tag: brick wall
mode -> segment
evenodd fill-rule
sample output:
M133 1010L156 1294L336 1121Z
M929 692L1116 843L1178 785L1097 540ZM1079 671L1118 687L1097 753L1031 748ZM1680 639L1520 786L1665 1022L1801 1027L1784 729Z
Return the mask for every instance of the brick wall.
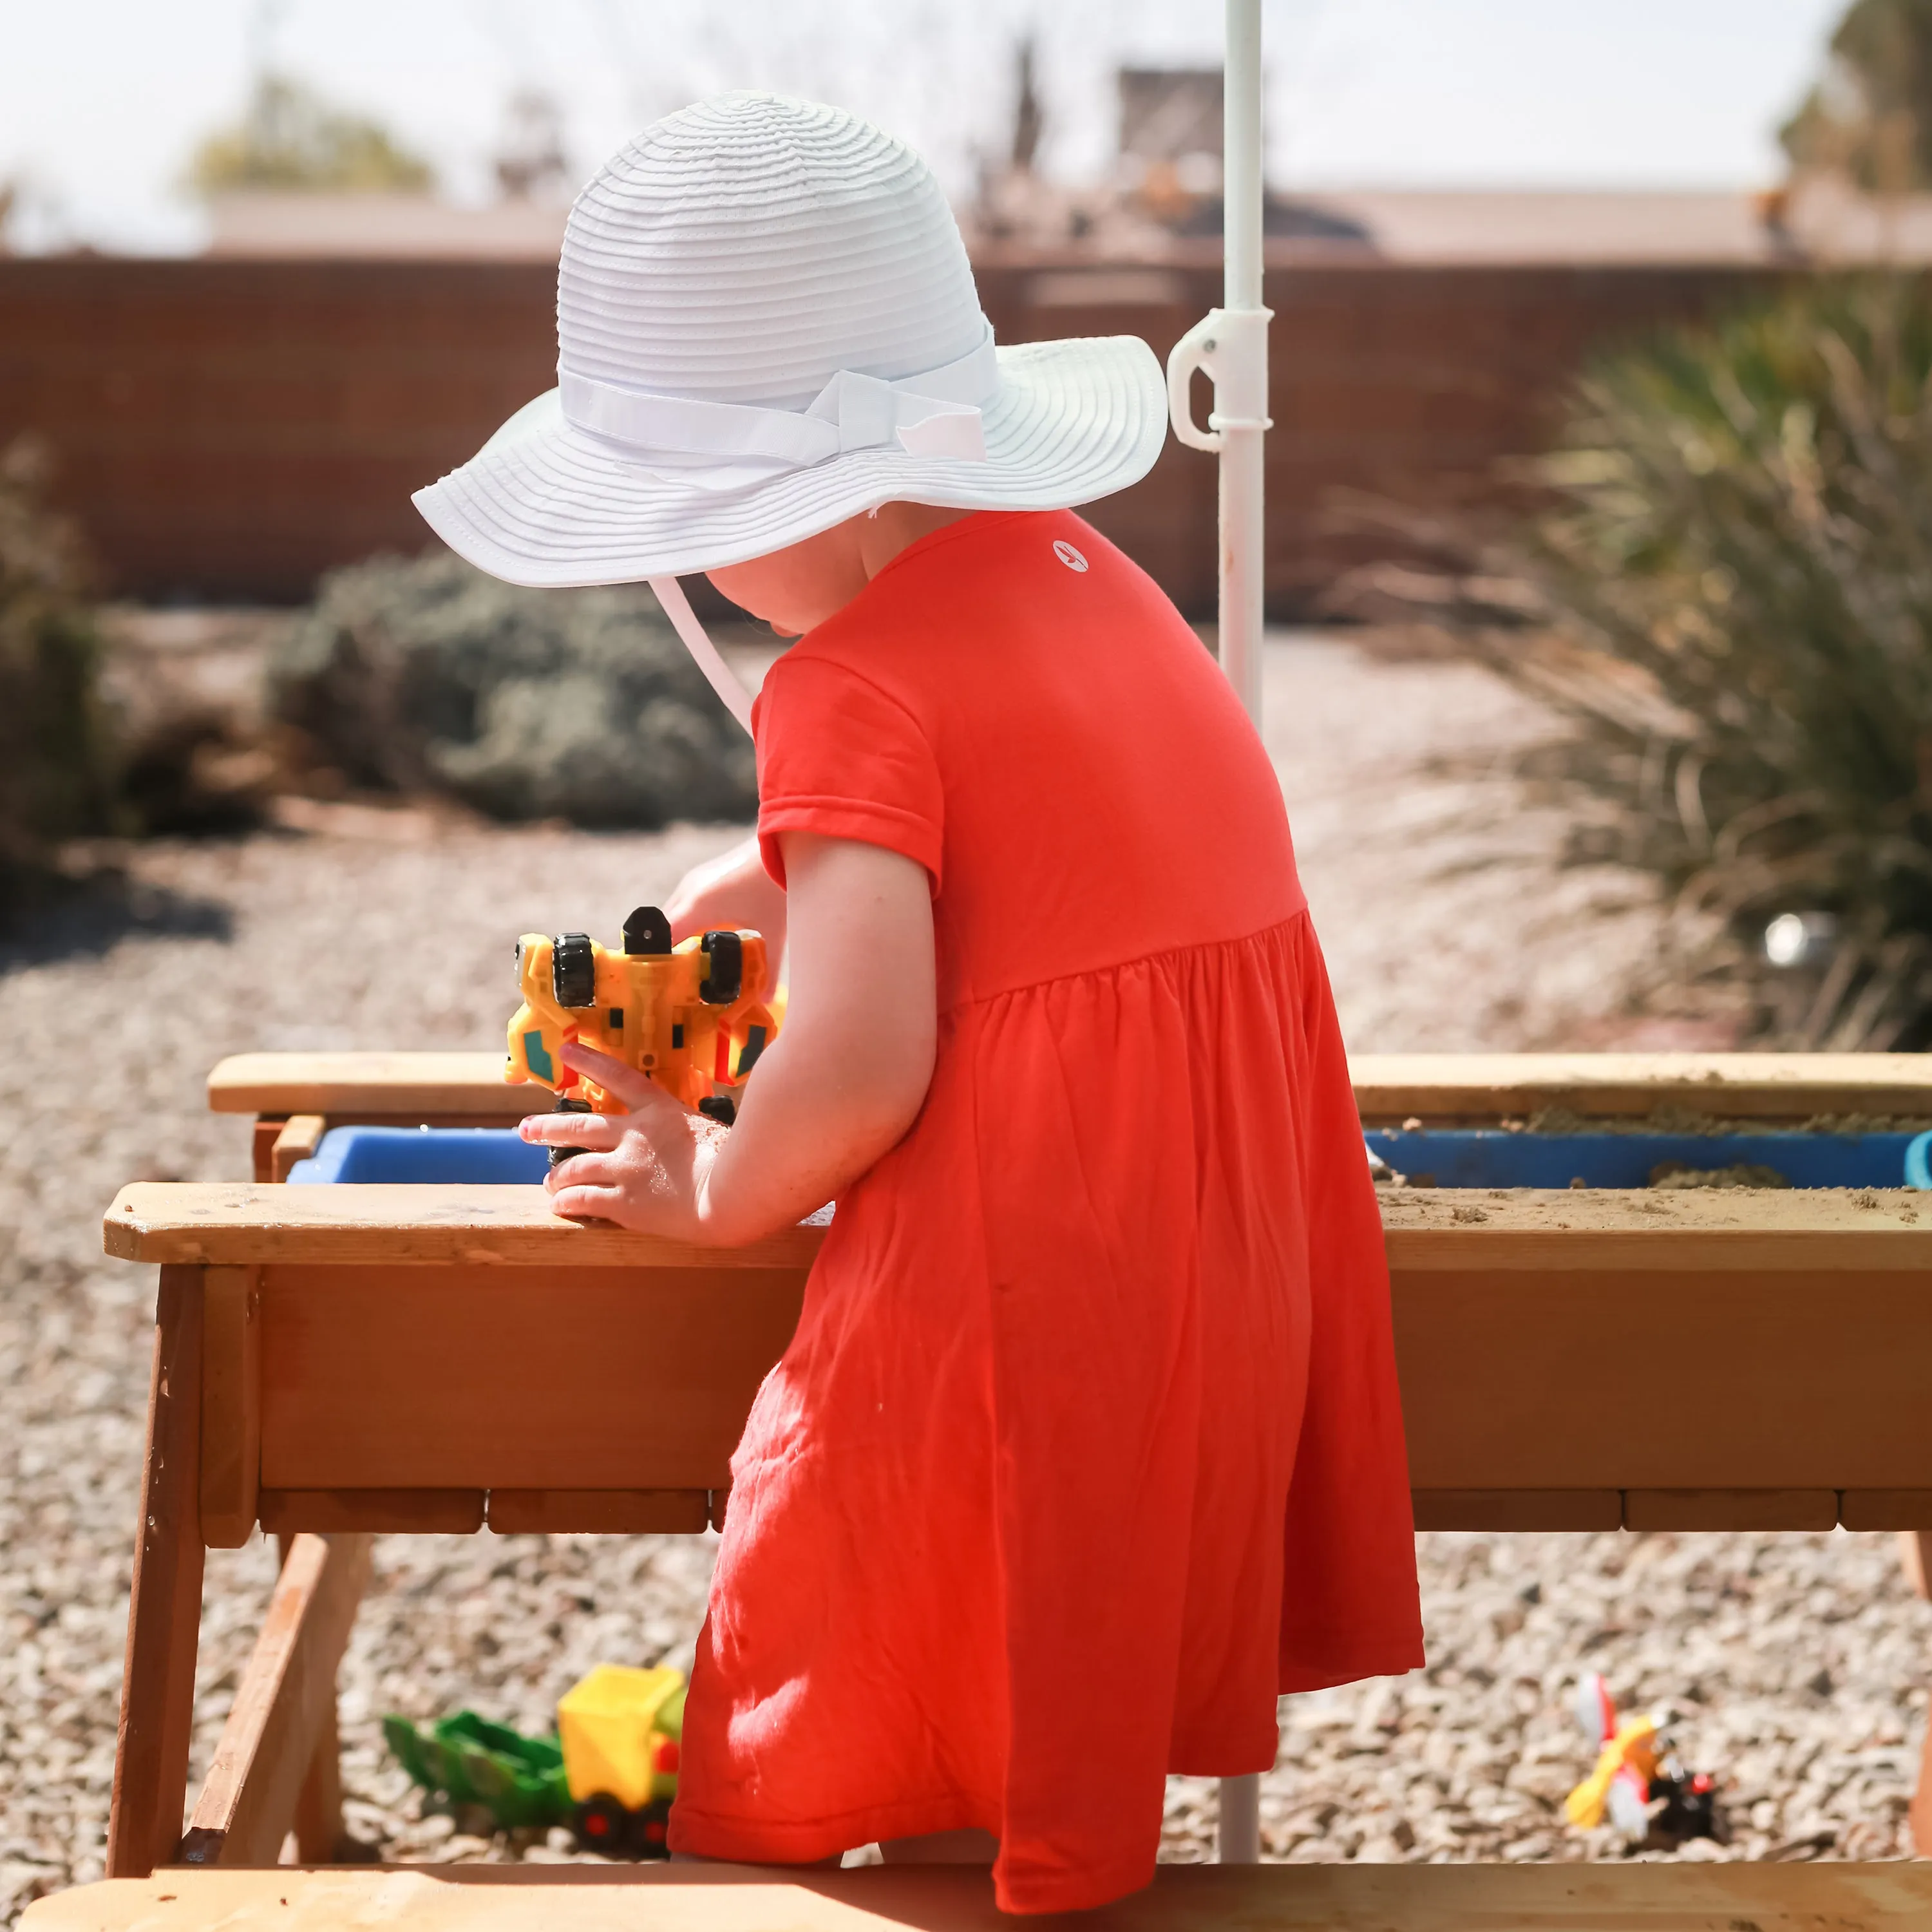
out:
M328 566L425 541L408 493L468 456L505 416L554 380L553 270L538 263L74 260L0 260L0 440L31 428L54 447L63 502L80 515L117 590L140 596L296 600ZM1268 600L1276 615L1300 612L1363 544L1324 527L1324 499L1339 485L1371 489L1416 503L1482 487L1496 458L1536 446L1554 393L1592 344L1739 297L1754 279L1752 271L1673 268L1429 268L1304 266L1270 273L1273 417L1268 464ZM1004 260L980 265L981 293L1002 340L1117 332L1142 335L1161 354L1219 296L1216 270L1103 268ZM1214 592L1215 464L1172 442L1145 482L1088 512L1195 614L1211 613Z

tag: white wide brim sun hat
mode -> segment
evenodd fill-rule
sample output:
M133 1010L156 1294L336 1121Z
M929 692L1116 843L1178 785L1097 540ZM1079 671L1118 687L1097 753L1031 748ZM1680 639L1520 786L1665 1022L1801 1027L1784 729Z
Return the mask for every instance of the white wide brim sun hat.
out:
M1037 510L1073 507L1122 489L1147 474L1161 450L1168 421L1164 376L1146 344L1126 336L994 346L952 214L928 170L904 144L841 110L743 92L700 102L650 127L600 170L571 211L558 275L559 386L518 412L472 459L413 498L436 534L472 563L513 584L556 588L672 578L762 556L894 500L963 509Z

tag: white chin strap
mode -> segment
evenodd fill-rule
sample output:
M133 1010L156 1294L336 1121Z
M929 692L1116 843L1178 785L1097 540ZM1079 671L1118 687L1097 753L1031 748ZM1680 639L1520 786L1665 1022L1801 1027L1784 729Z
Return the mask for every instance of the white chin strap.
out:
M682 642L723 704L748 735L752 731L752 696L725 662L701 625L675 577L659 577L646 580Z

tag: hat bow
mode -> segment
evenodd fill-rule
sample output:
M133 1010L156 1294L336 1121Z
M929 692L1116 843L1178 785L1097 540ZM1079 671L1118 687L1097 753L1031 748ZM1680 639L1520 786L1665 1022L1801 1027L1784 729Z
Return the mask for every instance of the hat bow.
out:
M890 380L847 368L837 370L802 412L663 394L606 382L559 365L560 400L566 422L629 460L675 469L692 481L712 480L724 485L816 464L834 456L894 445L916 458L981 462L987 458L982 411L999 390L999 372L990 323L969 354L935 369Z

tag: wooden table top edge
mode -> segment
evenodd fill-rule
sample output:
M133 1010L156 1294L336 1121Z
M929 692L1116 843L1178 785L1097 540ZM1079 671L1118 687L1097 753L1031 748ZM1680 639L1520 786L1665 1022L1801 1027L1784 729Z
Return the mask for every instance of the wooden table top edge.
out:
M1572 1272L1635 1264L1651 1270L1809 1271L1836 1267L1932 1273L1932 1204L1907 1191L1732 1190L1661 1193L1640 1190L1403 1190L1380 1195L1390 1266L1399 1272L1507 1270ZM130 1261L210 1264L352 1262L434 1264L464 1262L568 1266L803 1267L810 1264L824 1229L802 1224L742 1248L696 1248L602 1225L558 1220L539 1186L393 1185L308 1187L286 1184L142 1182L123 1187L104 1217L105 1251Z
M556 1922L559 1910L592 1913L596 1924L676 1928L788 1927L798 1932L997 1930L1004 1925L982 1869L894 1865L806 1874L733 1865L422 1864L349 1868L164 1868L144 1879L103 1880L52 1894L28 1906L25 1932L106 1932L196 1926L333 1928L350 1923L529 1928ZM1519 1932L1555 1922L1678 1928L1747 1920L1864 1925L1872 1932L1904 1932L1922 1924L1932 1898L1932 1864L1850 1861L1770 1865L1727 1862L1694 1864L1474 1862L1444 1864L1160 1864L1148 1887L1083 1916L1094 1928L1171 1927L1197 1932L1261 1925L1340 1932L1424 1922L1442 1932Z
M1816 1114L1854 1113L1932 1114L1932 1060L1912 1054L1726 1053L1706 1054L1364 1054L1352 1059L1351 1070L1358 1108L1366 1118L1524 1114L1552 1107L1611 1115L1665 1112L1726 1117L1801 1119Z
M1517 1114L1556 1106L1612 1114L1670 1109L1719 1115L1790 1118L1822 1114L1875 1112L1932 1114L1932 1060L1915 1054L1361 1054L1351 1062L1358 1108L1369 1118ZM214 1112L272 1115L311 1112L406 1113L413 1111L508 1119L544 1103L540 1091L504 1082L501 1053L482 1050L252 1053L224 1058L208 1076L208 1104Z
M540 1186L353 1185L340 1186L242 1183L134 1183L120 1190L104 1219L104 1250L112 1257L139 1262L202 1264L369 1263L430 1265L470 1262L584 1267L698 1267L728 1268L807 1268L825 1235L824 1226L802 1224L740 1247L700 1247L601 1224L566 1221L552 1213Z
M214 1112L277 1115L304 1112L441 1113L510 1118L550 1104L544 1090L504 1079L504 1054L493 1050L253 1053L225 1057L210 1071L206 1082L207 1104Z

